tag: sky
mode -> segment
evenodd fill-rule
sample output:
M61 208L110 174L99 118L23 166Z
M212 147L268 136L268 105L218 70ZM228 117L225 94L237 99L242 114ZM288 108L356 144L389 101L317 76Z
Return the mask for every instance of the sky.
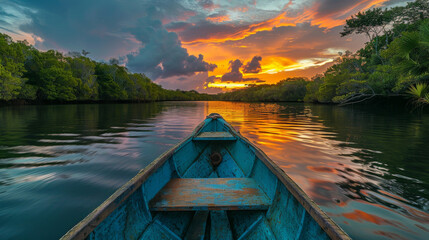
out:
M406 4L406 1L395 0L204 0L56 0L0 0L0 32L8 34L15 40L26 40L40 50L54 49L65 53L84 49L91 53L87 56L99 61L107 61L112 58L116 58L132 72L144 73L154 81L168 89L196 90L200 92L214 93L247 86L251 84L272 84L288 78L301 76L310 78L330 66L339 53L348 50L353 52L362 47L366 40L365 36L353 35L345 37L340 36L346 19L360 11L376 7L389 7Z

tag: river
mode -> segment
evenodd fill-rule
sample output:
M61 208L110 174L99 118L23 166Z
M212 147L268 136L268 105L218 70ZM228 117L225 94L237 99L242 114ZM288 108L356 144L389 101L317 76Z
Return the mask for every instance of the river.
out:
M330 216L354 239L429 239L429 115L410 111L404 107L386 106L344 107L295 103L176 102L158 102L160 103L17 106L0 107L0 239L57 239L99 205L117 189L158 156L188 135L209 113L218 112L247 138L258 146L273 160Z

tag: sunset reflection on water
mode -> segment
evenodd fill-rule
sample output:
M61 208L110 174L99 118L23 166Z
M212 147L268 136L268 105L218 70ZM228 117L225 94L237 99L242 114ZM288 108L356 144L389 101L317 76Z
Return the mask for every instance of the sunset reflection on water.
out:
M259 147L275 162L331 217L354 239L429 239L429 166L427 146L429 139L429 114L410 114L407 110L385 107L344 107L295 103L180 102L158 102L160 103L128 104L56 105L11 107L0 108L0 206L0 235L2 239L57 239L100 204L111 194L157 157L187 136L210 113L219 113L244 136Z
M333 108L329 106L320 106L296 104L256 103L206 102L205 107L206 114L214 112L219 113L243 135L259 147L291 177L301 188L348 232L353 238L366 239L386 238L399 239L426 239L429 234L429 227L428 200L424 197L420 198L421 204L420 209L408 204L416 203L412 200L399 196L404 193L401 188L408 187L404 184L399 184L389 171L389 167L376 158L384 153L376 148L362 148L359 141L360 135L366 133L359 131L366 123L356 123L353 119L353 114L358 114L364 117L374 117L374 114L350 110L349 118L339 119L345 129L336 129L323 124L330 119L324 119L312 110L319 108ZM382 138L389 134L389 129L381 130L384 119L380 119L380 123L369 123L367 127L376 128L383 136L372 134L374 138ZM415 182L421 182L414 176L395 176ZM415 189L416 194L423 191L427 193L427 189ZM408 136L404 135L404 145ZM339 112L348 110L338 108ZM335 118L340 118L333 113Z

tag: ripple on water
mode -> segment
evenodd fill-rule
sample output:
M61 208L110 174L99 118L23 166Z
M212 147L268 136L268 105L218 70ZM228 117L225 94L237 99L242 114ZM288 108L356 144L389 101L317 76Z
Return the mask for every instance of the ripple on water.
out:
M24 239L33 238L56 239L101 203L112 193L163 152L191 133L195 126L208 114L214 112L219 113L247 138L258 145L271 158L313 199L342 227L355 239L427 239L429 232L429 187L427 171L428 167L426 144L429 140L429 116L424 114L418 116L403 112L390 112L386 109L337 108L333 106L285 103L172 102L165 103L38 106L24 106L25 111L15 108L0 108L0 202L0 234L3 239Z

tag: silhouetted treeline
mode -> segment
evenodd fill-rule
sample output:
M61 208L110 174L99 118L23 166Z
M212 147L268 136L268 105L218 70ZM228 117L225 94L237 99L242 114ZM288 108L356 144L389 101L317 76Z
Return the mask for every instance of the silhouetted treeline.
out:
M43 52L36 49L25 41L14 42L7 34L0 34L0 100L8 101L17 99L43 101L91 101L104 100L115 101L119 100L142 101L177 100L211 100L213 96L206 94L200 94L194 91L167 90L156 84L143 74L129 72L125 67L118 65L118 61L113 59L108 63L96 62L85 56L89 53L83 50L82 53L74 52L65 55L53 50Z
M255 101L303 101L304 97L306 93L306 86L308 83L308 78L289 78L276 83L278 84L267 85L269 84L261 85L252 85L246 88L218 95L218 100L242 101L246 101L250 102Z

